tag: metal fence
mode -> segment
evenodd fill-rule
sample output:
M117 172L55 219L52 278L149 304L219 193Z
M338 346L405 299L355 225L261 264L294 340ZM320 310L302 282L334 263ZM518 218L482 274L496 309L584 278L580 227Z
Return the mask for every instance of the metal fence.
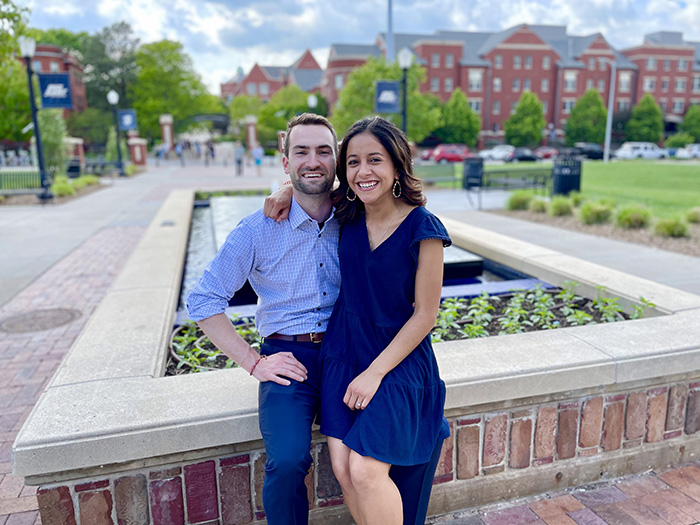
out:
M41 184L41 174L37 171L0 171L0 194L7 195L33 193L39 193L43 191Z

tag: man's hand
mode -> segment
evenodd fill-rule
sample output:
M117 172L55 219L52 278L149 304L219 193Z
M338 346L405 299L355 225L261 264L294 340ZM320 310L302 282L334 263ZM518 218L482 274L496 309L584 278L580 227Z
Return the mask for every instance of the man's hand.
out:
M262 382L271 381L284 386L292 384L286 377L301 382L305 381L307 377L307 369L289 352L279 352L260 359L255 367L252 376Z
M291 207L292 194L293 190L291 185L287 184L282 186L274 193L266 197L263 210L267 217L275 219L278 223L288 218Z

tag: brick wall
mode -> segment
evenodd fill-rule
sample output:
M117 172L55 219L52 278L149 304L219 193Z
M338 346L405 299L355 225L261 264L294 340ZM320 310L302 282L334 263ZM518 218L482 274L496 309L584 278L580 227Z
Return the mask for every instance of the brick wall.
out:
M603 460L633 448L640 455L648 454L647 448L664 441L679 445L700 430L700 382L681 382L631 390L521 406L515 409L494 410L451 418L451 435L445 442L434 479L435 493L442 489L470 491L478 490L479 484L503 478L505 483L512 483L516 476L531 473L546 465L559 463L562 470L574 467L580 459L598 456ZM37 496L43 525L108 524L241 524L264 519L261 496L265 458L264 450L146 469L117 473L106 476L40 487ZM313 466L306 480L312 515L342 504L340 488L332 473L327 446L323 442L312 445Z

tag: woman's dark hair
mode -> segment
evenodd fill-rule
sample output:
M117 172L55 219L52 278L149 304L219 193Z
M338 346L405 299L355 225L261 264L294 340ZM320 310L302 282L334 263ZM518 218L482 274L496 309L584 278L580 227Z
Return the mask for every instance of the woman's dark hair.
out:
M413 168L411 150L404 133L395 125L386 119L377 116L360 120L351 126L341 144L338 157L337 176L341 185L330 195L336 208L335 215L341 223L352 221L364 210L364 206L358 197L353 201L348 200L347 195L349 187L347 176L347 160L348 144L353 137L363 133L368 133L375 137L386 150L390 156L395 169L398 175L398 180L401 187L400 199L412 205L424 206L426 201L422 191L422 181L413 175Z

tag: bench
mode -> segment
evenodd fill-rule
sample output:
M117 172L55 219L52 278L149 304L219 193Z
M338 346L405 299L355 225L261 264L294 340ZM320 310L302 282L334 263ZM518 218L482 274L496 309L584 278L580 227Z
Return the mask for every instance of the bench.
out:
M0 195L7 196L29 194L40 194L44 192L41 182L41 174L37 171L0 171Z
M111 174L118 170L118 162L114 161L103 161L86 161L84 165L83 172L87 174L102 175Z

